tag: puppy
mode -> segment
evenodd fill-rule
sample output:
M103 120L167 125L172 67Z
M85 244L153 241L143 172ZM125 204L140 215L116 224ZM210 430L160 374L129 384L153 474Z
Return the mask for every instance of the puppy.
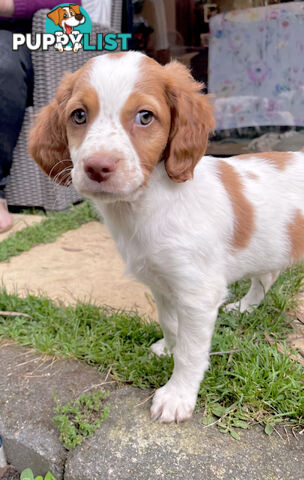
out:
M64 34L69 35L75 33L79 33L78 31L74 30L74 28L85 22L85 17L80 11L79 5L70 5L66 7L59 7L51 11L47 16L53 21L55 25L59 25L62 30ZM59 39L54 46L61 52L64 50L70 50L73 48L66 45L65 49ZM82 47L81 43L77 42L74 46L74 51L78 51ZM59 38L61 34L59 34L58 37Z
M29 146L31 155L48 175L61 184L72 183L82 195L91 198L102 215L130 272L151 288L157 305L159 321L165 337L152 346L152 351L161 356L166 351L173 353L174 371L168 383L155 392L151 409L152 417L162 422L183 421L189 419L193 411L201 381L208 366L210 345L219 307L226 300L228 284L250 276L252 282L248 293L238 304L228 306L243 311L257 307L281 270L304 258L304 153L263 153L238 156L226 159L204 156L209 134L216 127L208 96L201 95L202 85L196 82L185 67L174 61L164 67L137 51L99 56L91 60L77 72L64 77L51 104L42 109L31 132Z

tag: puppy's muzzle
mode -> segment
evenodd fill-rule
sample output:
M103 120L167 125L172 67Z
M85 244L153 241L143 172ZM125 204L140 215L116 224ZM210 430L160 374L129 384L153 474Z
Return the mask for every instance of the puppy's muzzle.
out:
M99 183L107 181L113 174L116 171L119 159L112 156L92 156L87 159L84 164L84 171L88 178L93 181Z

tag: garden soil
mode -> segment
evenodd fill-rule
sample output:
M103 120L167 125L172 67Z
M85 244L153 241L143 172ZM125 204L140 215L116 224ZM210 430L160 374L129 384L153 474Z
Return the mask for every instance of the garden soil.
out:
M75 303L79 300L89 301L99 305L107 305L115 308L131 310L136 309L142 315L157 319L156 307L149 289L128 276L124 274L125 266L105 225L98 222L90 222L77 229L66 232L53 243L38 245L16 257L12 257L9 262L0 262L0 279L7 290L11 293L16 291L21 295L25 295L29 292L36 294L44 294L53 299L69 304ZM16 217L16 229L33 221L38 222L41 217L27 215L21 219Z

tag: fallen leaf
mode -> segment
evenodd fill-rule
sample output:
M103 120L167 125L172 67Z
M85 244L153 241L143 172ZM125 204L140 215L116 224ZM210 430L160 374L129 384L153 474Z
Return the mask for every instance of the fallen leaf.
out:
M303 324L304 324L304 313L300 312L296 314L298 320Z
M264 335L269 344L274 344L275 342L275 340L268 335L266 331L264 331Z
M295 361L303 365L304 365L304 358L302 358L300 354L296 355L295 355L283 348L281 344L276 343L277 351L278 349L279 353L288 355L291 360L294 361Z
M266 424L265 428L265 432L267 435L271 435L273 432L273 428L274 428L272 424L268 423L269 424Z
M4 311L0 311L0 317L1 315L4 316L13 316L11 317L21 316L29 318L33 318L29 315L21 312L14 312Z

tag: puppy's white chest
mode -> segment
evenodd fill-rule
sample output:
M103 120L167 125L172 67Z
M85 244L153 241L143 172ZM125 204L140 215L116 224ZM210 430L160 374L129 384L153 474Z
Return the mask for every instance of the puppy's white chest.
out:
M163 288L168 289L164 277L164 268L158 254L148 240L140 239L135 235L131 238L125 239L117 242L117 247L126 264L126 273L133 276L138 280L146 284L151 288Z
M164 263L161 259L156 245L151 236L147 235L145 231L138 231L128 232L124 229L113 231L109 225L109 228L113 237L117 248L126 265L126 273L133 276L139 281L147 285L152 289L157 290L161 289L165 293L170 291L166 280L166 273L164 269Z

